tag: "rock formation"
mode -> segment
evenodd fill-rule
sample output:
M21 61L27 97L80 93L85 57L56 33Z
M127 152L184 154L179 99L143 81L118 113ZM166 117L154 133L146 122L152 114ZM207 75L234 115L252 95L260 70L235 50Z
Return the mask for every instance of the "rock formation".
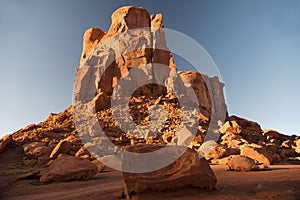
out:
M93 107L90 115L97 113L100 127L114 144L127 143L131 141L149 142L151 140L157 143L171 143L177 140L182 113L180 109L185 104L191 108L196 107L201 111L197 114L199 125L189 125L188 129L193 129L197 132L192 145L199 147L210 127L218 127L218 121L224 121L227 110L223 93L224 84L219 82L218 77L211 77L192 71L177 72L172 55L167 47L161 14L150 15L145 9L128 6L119 9L112 14L112 25L106 33L98 28L89 29L84 35L83 50L82 56L75 80L75 109L80 117L80 124L87 118L85 108L80 112L77 108ZM137 125L144 125L149 123L149 107L156 105L164 106L169 114L166 124L162 129L151 135L154 137L134 137L125 130L121 129L118 124L111 116L115 116L118 111L122 121L132 120L124 118L126 111L122 106L114 109L110 107L113 94L119 98L126 97L122 101L126 105L129 100L131 118ZM95 128L96 124L84 124L82 132L90 132L89 135L96 135L90 130L86 130L87 125ZM126 130L134 130L134 127L130 127ZM171 89L176 89L177 95ZM195 96L189 94L195 92ZM181 100L178 96L184 96ZM119 110L124 109L123 114ZM127 88L135 88L131 90Z
M157 191L193 186L200 188L212 189L217 182L205 158L211 163L227 165L230 170L245 171L257 170L259 164L267 165L300 157L300 136L287 136L273 130L262 130L259 124L234 116L226 116L227 110L223 93L224 84L219 81L217 77L212 77L192 71L177 72L173 57L166 44L162 14L150 15L145 9L128 6L119 9L112 14L112 26L105 32L98 28L90 28L84 33L82 55L77 73L74 87L76 104L57 114L52 114L44 121L37 124L32 124L0 139L0 154L6 155L13 149L22 149L23 164L27 166L39 166L43 168L40 181L44 182L88 179L107 168L100 161L112 160L119 165L118 161L113 155L109 155L106 151L112 150L116 153L115 147L132 151L143 151L143 149L153 149L171 144L184 145L189 148L178 160L162 169L146 174L123 173L128 197L135 192L140 193L147 189ZM139 86L129 94L128 104L130 119L134 125L151 127L143 130L144 135L134 135L131 128L127 130L120 126L120 122L115 119L115 112L123 110L125 104L120 105L119 109L114 109L111 103L114 95L122 100L120 89L132 89L135 85ZM151 121L162 116L166 118L162 127L152 133L148 132L152 126ZM209 127L219 134L218 141L206 141L205 136L210 132ZM191 116L186 114L182 104L187 102L190 107L196 106L195 112L190 112ZM83 133L89 133L95 139L86 144ZM169 89L172 84L182 93L176 94ZM135 73L139 79L128 79L129 73ZM185 114L188 118L185 125L181 126L182 118ZM74 109L81 109L85 111L74 116ZM197 98L188 98L191 88ZM202 152L205 146L213 147L209 152ZM217 124L218 120L227 117L224 124ZM111 143L115 145L112 149L107 149ZM104 132L103 136L98 133L100 129ZM105 135L110 141L102 140ZM192 120L195 114L197 123ZM83 132L77 128L85 127ZM150 112L159 113L158 117ZM92 149L96 149L99 153L94 153ZM197 128L194 135L192 128ZM183 100L180 96L188 97ZM120 118L124 117L121 111ZM165 113L159 110L165 109ZM62 169L61 165L67 166Z

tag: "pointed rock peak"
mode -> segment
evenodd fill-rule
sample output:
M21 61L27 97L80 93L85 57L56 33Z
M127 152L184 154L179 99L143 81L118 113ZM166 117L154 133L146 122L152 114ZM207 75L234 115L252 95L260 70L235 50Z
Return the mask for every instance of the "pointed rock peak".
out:
M155 14L151 15L151 27L156 28L164 28L163 21L163 16L160 12L159 14Z
M120 8L114 12L113 13L111 19L112 19L112 23L106 35L105 34L105 38L109 37L117 33L120 33L126 31L130 29L148 27L150 27L151 24L150 19L150 15L147 10L143 8L139 8L131 6L126 6Z
M102 38L105 34L105 32L98 28L91 28L86 31L85 32L83 38L83 49L81 59L85 59L90 52L97 46Z

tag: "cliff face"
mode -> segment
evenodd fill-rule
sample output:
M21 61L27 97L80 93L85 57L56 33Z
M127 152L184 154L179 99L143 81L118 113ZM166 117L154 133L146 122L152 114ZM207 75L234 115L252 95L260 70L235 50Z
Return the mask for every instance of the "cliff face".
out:
M199 115L203 134L207 131L209 123L213 126L217 126L217 120L224 121L227 110L224 98L223 91L224 84L219 82L218 77L209 77L196 72L191 71L177 72L172 54L167 47L164 30L163 19L162 14L158 14L150 15L145 9L128 6L119 9L112 14L112 24L107 33L97 28L91 28L85 32L83 40L83 51L82 56L75 80L75 103L93 101L95 106L95 112L100 112L110 108L111 101L114 90L116 95L121 95L124 93L118 93L117 86L122 89L129 87L135 88L129 96L144 96L154 98L173 96L177 98L172 89L178 90L177 95L184 95L190 106L196 106L200 111ZM120 81L124 85L119 85L120 79L124 79L124 77L128 77L132 80L125 82ZM134 77L128 75L133 68ZM190 89L196 96L188 95ZM139 66L144 66L142 70Z

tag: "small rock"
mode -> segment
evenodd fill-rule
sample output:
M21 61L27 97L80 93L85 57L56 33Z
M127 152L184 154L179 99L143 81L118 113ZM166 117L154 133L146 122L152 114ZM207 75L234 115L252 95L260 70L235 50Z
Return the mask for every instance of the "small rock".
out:
M76 152L75 157L79 157L88 159L89 157L90 159L91 155L89 151L83 146L84 147L82 147Z

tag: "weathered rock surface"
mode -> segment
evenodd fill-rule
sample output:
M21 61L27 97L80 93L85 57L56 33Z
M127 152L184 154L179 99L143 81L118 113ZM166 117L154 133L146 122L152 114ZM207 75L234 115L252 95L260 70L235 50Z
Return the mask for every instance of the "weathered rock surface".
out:
M91 162L85 159L82 159L67 155L63 154L60 154L57 159L51 162L47 168L44 168L41 174L40 182L44 183L51 182L61 182L73 180L87 180L92 178L97 172L97 166L95 165Z
M241 155L243 155L257 161L259 163L261 163L266 165L270 165L272 163L273 159L272 154L266 150L262 148L257 148L246 145L244 145L240 147L241 151Z
M259 169L259 167L255 162L253 159L243 156L239 155L233 155L228 158L227 163L228 170L240 171L245 172L250 171L254 171Z
M125 186L125 192L127 197L131 197L134 193L142 193L146 191L162 191L175 190L188 187L193 187L201 189L210 190L214 188L216 184L216 178L213 172L209 166L207 160L199 158L196 152L190 149L188 149L182 156L173 163L161 169L152 172L146 173L130 173L124 172L123 174ZM160 145L155 145L137 144L139 145L130 146L125 150L138 153L144 153L154 151L164 146ZM147 163L147 159L139 162L143 165ZM176 148L180 148L178 145ZM129 162L124 164L130 164ZM167 148L172 148L170 147L164 147Z
M13 142L13 140L12 135L7 135L3 136L0 140L0 154L3 150L4 152L4 150L7 146Z
M105 34L101 29L97 28L89 28L84 34L83 45L83 49L81 58L81 62L85 60L92 50L97 46L104 35Z

